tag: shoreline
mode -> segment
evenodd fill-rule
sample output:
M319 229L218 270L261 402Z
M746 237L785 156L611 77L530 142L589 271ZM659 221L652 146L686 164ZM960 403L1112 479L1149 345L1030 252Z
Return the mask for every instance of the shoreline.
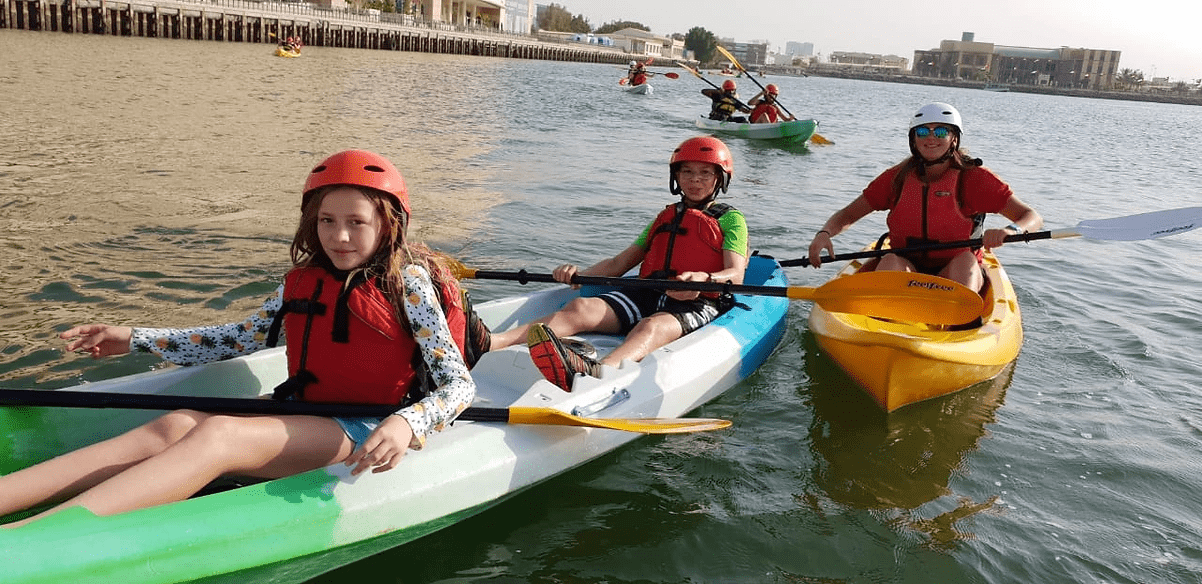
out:
M795 75L787 70L775 70L771 67L766 67L765 72L770 75L793 76L813 76L922 85L930 85L985 90L1001 92L1024 93L1115 100L1136 101L1185 105L1202 106L1202 95L1191 96L1178 94L1107 90L1094 90L1041 86L1019 85L1005 85L1003 90L993 89L994 85L981 81L976 81L921 77L905 74L862 73L853 71L818 68L804 69L803 75Z
M459 25L421 20L409 15L371 11L328 10L302 4L232 0L0 0L0 29L185 40L274 44L281 38L299 37L305 46L350 48L616 64L624 64L632 57L624 51L588 44L549 41L531 35L508 32L489 27Z
M580 43L554 42L532 35L512 33L484 27L469 27L415 20L411 15L325 10L298 5L230 0L0 0L0 29L188 40L274 44L280 38L299 36L306 46L354 48L614 64L624 64L634 55L619 50ZM995 87L982 81L922 77L899 73L873 73L827 67L798 68L772 65L760 68L766 74L786 76L811 76L976 89L1009 92L1202 106L1202 96L1148 91L1093 90L1044 86L1014 85Z

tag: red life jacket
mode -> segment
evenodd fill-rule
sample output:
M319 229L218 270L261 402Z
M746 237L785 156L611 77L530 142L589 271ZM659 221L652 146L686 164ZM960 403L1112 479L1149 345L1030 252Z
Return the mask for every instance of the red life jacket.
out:
M778 121L778 113L775 107L766 102L761 102L755 106L750 116L751 121L755 122L762 114L766 113L770 123L774 123Z
M927 184L912 173L905 178L900 193L895 197L887 219L890 239L895 247L907 247L939 242L963 240L980 236L977 232L983 224L984 215L967 215L962 211L963 187L962 177L970 170L947 169L938 180ZM925 258L940 260L951 258L964 250L960 249L925 251Z
M433 333L425 328L413 334L398 321L391 304L381 290L360 271L352 272L345 285L322 267L295 268L285 276L284 303L269 336L268 345L275 345L281 320L286 331L289 379L277 387L273 398L286 399L292 395L309 402L388 404L408 405L421 399L427 390L425 364L414 337ZM465 355L466 318L458 286L453 278L445 278L440 291L440 299L454 341Z
M734 207L720 203L711 204L704 211L686 207L683 202L667 206L656 218L648 232L647 251L640 267L639 278L668 279L687 271L716 272L725 269L723 250L724 237L718 219Z

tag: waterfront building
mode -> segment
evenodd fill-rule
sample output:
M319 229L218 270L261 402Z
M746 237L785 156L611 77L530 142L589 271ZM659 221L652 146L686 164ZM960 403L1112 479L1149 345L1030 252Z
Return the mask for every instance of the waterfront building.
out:
M796 57L809 57L814 55L814 44L811 42L804 42L790 41L786 43L784 53Z
M766 64L768 53L768 43L765 41L755 41L747 43L742 43L736 42L732 39L719 39L719 44L726 49L743 65L748 68L761 67Z
M827 66L838 69L854 68L877 73L892 73L896 74L906 72L908 68L908 62L906 58L895 55L883 55L870 53L837 51L829 54Z
M627 53L637 56L644 56L674 60L688 60L685 54L684 41L669 37L660 36L650 32L635 28L626 28L614 32L609 35L613 40L613 46Z
M1121 51L1066 47L1054 48L1036 48L1009 46L975 41L973 33L965 32L960 41L944 40L937 49L915 51L913 76L978 81L990 83L1092 89L1114 89Z

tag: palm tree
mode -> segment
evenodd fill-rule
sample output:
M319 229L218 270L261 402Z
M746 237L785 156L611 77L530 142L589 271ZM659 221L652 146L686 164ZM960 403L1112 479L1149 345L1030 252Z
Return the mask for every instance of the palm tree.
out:
M1125 68L1120 70L1116 80L1121 88L1132 90L1136 90L1145 83L1144 75L1141 70L1134 70L1129 68Z

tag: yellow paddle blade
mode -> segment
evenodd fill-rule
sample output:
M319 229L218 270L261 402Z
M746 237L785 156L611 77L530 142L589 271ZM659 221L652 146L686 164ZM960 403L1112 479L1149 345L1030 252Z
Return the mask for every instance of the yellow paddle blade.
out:
M901 321L951 325L966 323L982 315L984 307L982 298L976 293L955 281L923 274L894 271L875 271L836 278L818 288L797 287L796 295L790 290L790 298L813 300L827 311L858 314Z
M714 47L733 63L737 68L745 73L747 72L739 62L729 51L719 44Z
M826 145L832 145L835 143L828 139L817 133L813 133L811 137L811 142L815 144Z
M442 253L438 253L439 258L457 279L474 278L477 270L469 267L456 259L448 255Z
M652 434L670 434L717 430L729 427L732 423L728 420L704 418L616 418L610 419L581 417L550 408L522 407L509 407L509 423L518 424L531 424L591 427Z

